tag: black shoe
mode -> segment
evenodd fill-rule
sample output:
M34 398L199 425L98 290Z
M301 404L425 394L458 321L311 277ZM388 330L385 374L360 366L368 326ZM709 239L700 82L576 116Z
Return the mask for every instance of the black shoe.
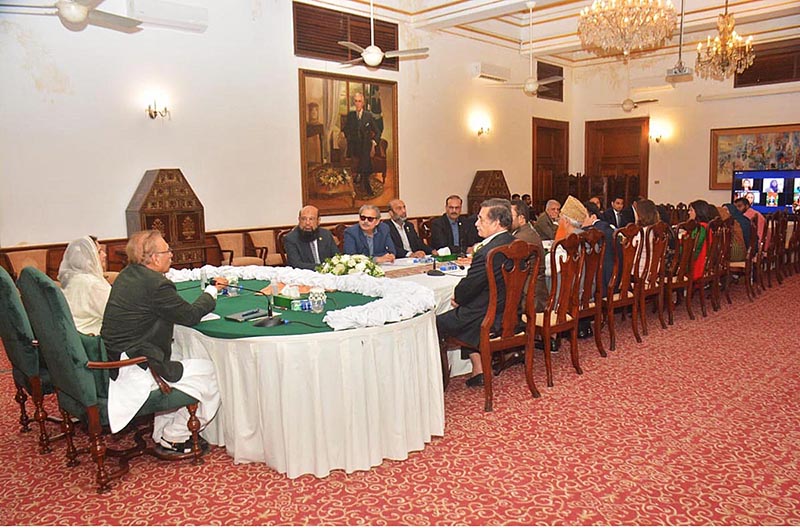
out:
M592 325L579 325L578 332L578 338L582 339L584 338L588 338L593 336L593 332L591 326Z
M159 443L159 445L163 450L180 454L184 454L191 453L193 448L193 443L191 438L190 438L183 442L169 442L162 438ZM199 437L199 445L201 452L206 453L209 449L209 445L207 441L201 437Z
M482 387L484 384L484 378L483 373L473 376L466 380L466 386L471 387Z
M499 362L494 368L493 372L496 377L504 370L518 364L524 363L524 353L516 352L506 358L504 367L502 369Z
M551 352L553 353L558 352L559 348L559 343L558 339L554 338L551 338ZM542 341L538 340L536 340L534 344L535 348L540 350L544 350L544 345Z

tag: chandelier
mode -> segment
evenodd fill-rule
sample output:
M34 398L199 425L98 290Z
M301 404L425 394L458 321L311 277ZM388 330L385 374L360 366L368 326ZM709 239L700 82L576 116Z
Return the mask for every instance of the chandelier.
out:
M723 80L735 73L741 73L753 63L755 55L752 45L752 36L745 39L736 33L734 15L728 13L728 1L726 0L724 14L719 15L717 25L719 34L712 40L709 36L704 47L702 42L698 43L698 52L695 68L699 75L706 79Z
M628 60L631 50L636 49L647 49L657 47L673 35L676 25L676 12L670 0L594 0L591 6L581 10L578 30L583 47L600 55L608 55L622 52L624 62Z

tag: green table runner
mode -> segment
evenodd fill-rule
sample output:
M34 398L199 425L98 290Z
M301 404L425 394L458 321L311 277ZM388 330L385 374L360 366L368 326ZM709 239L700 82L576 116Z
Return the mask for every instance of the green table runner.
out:
M275 311L283 319L293 322L270 328L256 327L253 322L235 322L224 319L224 316L251 309L267 307L267 297L243 290L238 296L230 297L219 295L214 313L222 317L217 320L202 322L193 328L208 336L219 338L236 338L262 336L297 335L334 331L322 321L326 312L353 306L363 305L375 300L376 298L348 292L337 292L329 293L325 311L319 314L308 312L297 312L282 308ZM202 292L198 281L186 281L175 284L182 298L189 302L196 300ZM260 290L268 285L270 281L258 280L240 280L240 286L253 290Z

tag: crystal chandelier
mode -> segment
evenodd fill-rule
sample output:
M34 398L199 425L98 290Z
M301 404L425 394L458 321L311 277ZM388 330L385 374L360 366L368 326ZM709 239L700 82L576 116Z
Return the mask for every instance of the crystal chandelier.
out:
M631 50L636 49L647 49L659 46L667 39L671 37L676 27L676 12L670 0L594 0L591 6L581 10L578 31L583 47L602 55L608 55L622 52L624 62L628 60Z
M733 14L728 14L728 1L726 0L724 14L719 15L717 23L718 34L713 40L709 36L704 47L702 42L698 43L698 52L695 68L699 75L706 79L723 80L735 73L741 73L753 63L755 56L752 46L752 35L745 40L734 31L735 23Z

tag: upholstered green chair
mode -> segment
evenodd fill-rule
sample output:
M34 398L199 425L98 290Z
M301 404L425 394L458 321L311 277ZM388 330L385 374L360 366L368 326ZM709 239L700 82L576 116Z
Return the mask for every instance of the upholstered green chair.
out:
M26 404L29 394L34 402L34 420L40 425L39 446L42 454L51 452L50 441L58 438L49 436L46 426L48 419L43 403L44 396L53 392L49 374L40 358L38 346L15 284L6 270L0 267L0 333L5 351L12 366L12 373L16 390L15 399L21 408L19 421L22 433L30 431L30 419L26 411Z
M63 293L49 277L32 267L22 269L18 283L32 328L39 341L39 347L51 372L52 382L56 389L67 441L68 466L77 465L79 452L73 444L74 428L70 417L76 417L87 426L89 437L89 451L97 465L96 482L100 493L110 489L109 481L128 472L130 459L143 454L148 454L170 460L191 458L196 464L203 463L198 434L200 424L196 416L197 400L179 390L170 388L161 378L154 374L160 388L151 392L147 400L130 423L134 425L139 417L186 406L190 415L188 426L192 433L193 451L186 454L168 454L149 446L143 435L153 430L139 429L135 435L135 446L124 450L114 450L104 446L103 433L108 427L108 390L110 369L146 362L146 358L140 357L122 361L109 361L101 337L87 336L77 331ZM118 457L120 468L108 472L105 467L105 456Z

